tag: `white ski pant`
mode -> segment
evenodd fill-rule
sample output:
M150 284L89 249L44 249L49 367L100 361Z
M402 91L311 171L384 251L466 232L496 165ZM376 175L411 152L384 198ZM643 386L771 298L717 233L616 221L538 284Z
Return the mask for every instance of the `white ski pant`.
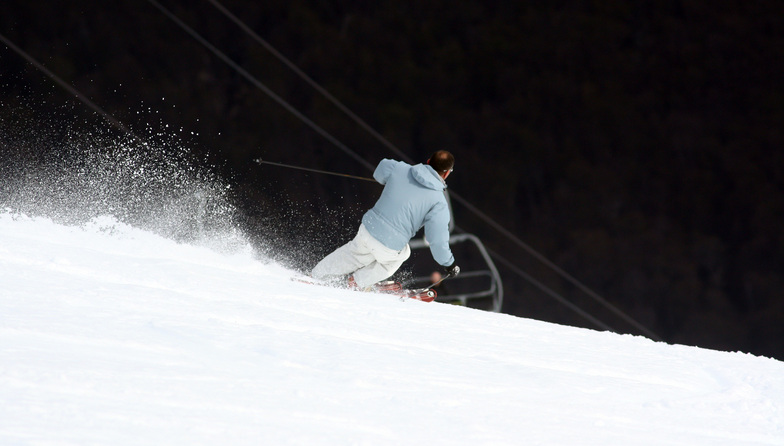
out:
M409 258L411 252L408 243L401 251L396 251L387 247L370 235L364 225L360 225L359 229L354 239L334 251L318 263L311 272L312 277L321 280L328 280L352 274L356 283L361 290L388 278L398 270L405 260Z

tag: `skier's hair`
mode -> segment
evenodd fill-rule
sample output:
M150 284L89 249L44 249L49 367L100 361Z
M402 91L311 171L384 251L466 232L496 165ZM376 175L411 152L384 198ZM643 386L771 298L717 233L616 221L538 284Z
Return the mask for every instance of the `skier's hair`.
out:
M449 152L445 150L439 150L431 155L428 161L428 163L437 173L441 174L452 169L454 165L454 159L453 155Z

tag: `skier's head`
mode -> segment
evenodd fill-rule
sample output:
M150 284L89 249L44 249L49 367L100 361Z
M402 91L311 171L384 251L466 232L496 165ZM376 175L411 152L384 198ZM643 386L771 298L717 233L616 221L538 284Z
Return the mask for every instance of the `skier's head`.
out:
M443 177L445 177L453 170L454 164L454 159L453 155L449 152L445 150L439 150L431 155L427 162L437 173Z

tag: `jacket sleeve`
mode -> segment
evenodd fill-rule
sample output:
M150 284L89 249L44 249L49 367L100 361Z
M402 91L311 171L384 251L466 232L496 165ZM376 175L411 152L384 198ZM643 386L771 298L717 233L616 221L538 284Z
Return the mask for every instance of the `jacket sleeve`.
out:
M380 184L385 185L392 172L398 163L399 162L391 159L383 159L377 166L375 170L373 175L374 179L380 183Z
M449 245L449 228L450 214L449 209L445 202L438 202L425 218L425 238L429 244L432 256L437 263L445 267L453 264L455 260Z

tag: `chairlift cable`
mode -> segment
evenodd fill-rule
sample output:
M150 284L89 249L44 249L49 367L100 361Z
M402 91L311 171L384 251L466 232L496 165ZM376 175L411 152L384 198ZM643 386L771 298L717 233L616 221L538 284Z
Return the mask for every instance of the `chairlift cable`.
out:
M84 95L51 71L26 52L16 45L2 34L0 34L0 40L9 48L15 52L40 71L64 89L101 116L109 123L118 129L128 134L143 143L143 141L124 125Z
M182 21L178 17L155 0L146 0L150 3L175 23L188 34L200 43L228 65L288 111L298 118L316 132L368 169L372 171L375 167L322 128L316 124L278 95L271 90L257 78L241 67L223 52L210 43L194 30Z
M384 137L362 119L354 113L346 106L304 72L275 48L255 32L220 3L216 0L207 0L248 35L260 44L283 63L293 71L308 84L320 93L328 100L385 146L409 163L414 162L411 158Z

